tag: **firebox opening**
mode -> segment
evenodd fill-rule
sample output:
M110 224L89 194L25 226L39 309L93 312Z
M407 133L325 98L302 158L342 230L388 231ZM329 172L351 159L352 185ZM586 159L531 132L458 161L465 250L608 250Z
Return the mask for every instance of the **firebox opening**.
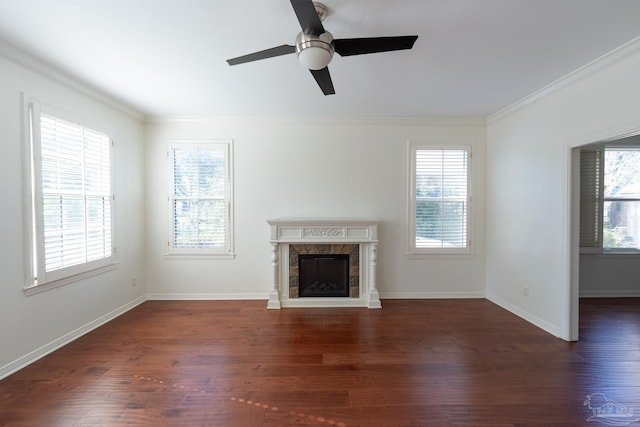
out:
M299 297L349 297L349 254L305 254L299 256Z

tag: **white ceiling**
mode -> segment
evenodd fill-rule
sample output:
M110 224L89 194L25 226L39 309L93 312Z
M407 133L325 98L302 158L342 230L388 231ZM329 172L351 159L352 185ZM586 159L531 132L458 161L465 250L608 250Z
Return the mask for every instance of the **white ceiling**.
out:
M323 96L309 72L299 65L294 54L230 67L224 60L282 44L293 44L300 27L289 0L0 0L0 39L47 62L148 115L297 116L404 117L485 117L511 104L640 35L640 0L323 0L331 12L322 24L338 38L402 35L420 35L412 50L346 57L335 56L329 67L337 95Z

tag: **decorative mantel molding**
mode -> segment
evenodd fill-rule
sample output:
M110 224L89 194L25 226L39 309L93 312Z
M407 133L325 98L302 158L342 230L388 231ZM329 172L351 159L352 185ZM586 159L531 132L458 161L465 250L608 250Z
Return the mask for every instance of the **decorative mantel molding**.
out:
M271 229L271 257L273 273L273 279L269 295L267 309L279 309L283 307L367 307L373 309L381 308L376 282L377 249L378 239L378 227L379 221L363 219L323 219L301 218L280 218L267 221ZM280 260L289 260L289 244L337 244L358 244L360 249L360 275L359 294L358 298L339 297L295 298L290 298L288 290L288 263Z

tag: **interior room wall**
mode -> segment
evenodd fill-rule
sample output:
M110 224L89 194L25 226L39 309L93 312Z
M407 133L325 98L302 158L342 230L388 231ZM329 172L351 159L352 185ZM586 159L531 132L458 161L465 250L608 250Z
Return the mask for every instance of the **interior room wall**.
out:
M484 234L485 212L484 198L486 128L484 120L394 120L266 118L158 118L147 123L147 261L150 298L250 298L266 300L272 280L268 219L284 217L340 218L380 219L377 281L381 298L484 297ZM232 139L234 144L235 260L173 260L165 258L169 228L167 145L170 141ZM436 257L416 259L407 256L408 140L444 144L471 144L473 148L473 180L474 194L472 234L474 253L467 257Z
M141 120L84 92L81 85L65 77L61 79L44 65L19 54L17 60L0 50L0 135L2 151L0 158L0 176L3 206L0 224L0 261L1 265L0 302L0 379L145 299L146 292L144 241L144 128ZM29 214L24 209L22 99L23 93L48 106L73 113L84 120L100 124L111 130L115 143L115 192L116 196L115 219L115 238L119 263L116 269L84 280L28 296L22 291L26 283L24 218ZM136 276L136 286L132 286L131 279Z
M548 331L565 339L570 339L572 321L567 309L571 295L571 241L570 182L571 148L609 138L625 136L640 129L640 81L637 77L640 73L640 43L636 40L525 100L521 103L491 117L488 122L487 163L487 297Z
M640 256L634 255L616 255L580 254L579 277L579 292L581 297L640 297Z

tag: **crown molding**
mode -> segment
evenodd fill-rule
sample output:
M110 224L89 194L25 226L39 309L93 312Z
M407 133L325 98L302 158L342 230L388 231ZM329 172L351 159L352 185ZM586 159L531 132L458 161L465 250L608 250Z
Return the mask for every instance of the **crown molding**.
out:
M590 62L572 72L527 96L505 108L498 111L492 114L487 117L487 125L493 124L538 101L560 90L584 79L600 71L624 60L632 57L640 53L640 37L637 37Z
M244 124L249 123L254 124L275 125L284 124L289 125L293 124L310 125L345 125L368 126L443 126L486 127L486 119L473 117L465 118L400 118L378 117L329 117L267 116L203 116L147 116L145 122L149 124L156 123L206 123L229 124Z
M0 40L0 56L4 57L9 60L41 75L56 81L68 87L76 90L137 120L143 122L145 117L142 112L94 87L88 84L82 82L77 78L47 62L28 53L19 49L3 40Z

